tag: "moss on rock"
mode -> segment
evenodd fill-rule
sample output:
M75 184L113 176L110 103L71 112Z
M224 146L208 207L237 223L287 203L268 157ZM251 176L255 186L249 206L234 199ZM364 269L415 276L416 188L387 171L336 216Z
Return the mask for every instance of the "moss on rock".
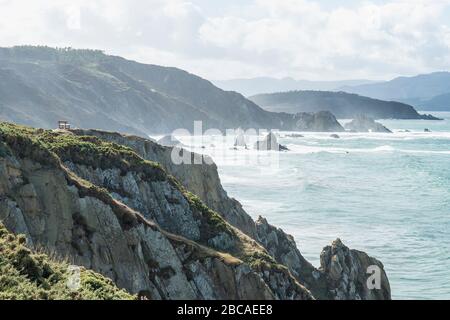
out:
M22 235L16 236L12 234L0 223L0 300L8 299L19 300L113 300L117 299L124 300L136 299L135 297L116 287L111 280L99 274L84 268L80 268L80 285L78 289L74 290L70 290L67 285L70 274L67 263L50 258L47 254L34 252L26 246L26 238Z

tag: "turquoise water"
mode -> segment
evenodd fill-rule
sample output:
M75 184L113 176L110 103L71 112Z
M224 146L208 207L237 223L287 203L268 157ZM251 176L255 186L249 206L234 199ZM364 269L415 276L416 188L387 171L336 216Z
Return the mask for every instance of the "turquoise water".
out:
M383 262L390 280L393 298L400 299L450 299L450 113L433 113L444 117L446 121L380 121L388 127L394 130L395 134L341 134L341 139L330 138L328 134L304 133L305 138L287 138L281 133L281 142L293 151L280 154L278 169L268 169L261 165L246 165L230 161L230 154L212 156L218 164L221 180L229 195L239 200L253 217L263 215L273 224L280 227L294 236L302 254L315 265L319 266L319 256L322 248L338 237L349 247L365 251ZM433 132L425 133L423 128L428 128ZM412 132L399 132L406 129Z

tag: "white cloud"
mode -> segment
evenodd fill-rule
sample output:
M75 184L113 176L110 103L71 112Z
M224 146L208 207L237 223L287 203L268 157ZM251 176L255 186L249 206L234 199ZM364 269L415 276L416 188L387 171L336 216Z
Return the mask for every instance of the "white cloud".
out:
M231 51L233 55L247 59L248 63L267 64L264 68L266 74L288 74L296 77L323 78L386 77L399 73L411 73L446 68L450 61L448 35L448 26L443 22L442 13L449 1L393 1L379 6L368 2L355 7L327 10L310 1L302 0L298 1L292 0L278 2L266 0L256 0L256 9L266 13L265 17L247 20L242 17L230 17L210 18L200 31L203 41L220 46ZM272 61L265 61L268 56L273 57Z
M333 6L325 5L323 1L303 0L256 0L238 7L230 5L224 0L207 5L224 8L209 17L204 2L176 0L99 0L95 1L81 0L0 0L0 45L5 46L20 44L45 44L55 46L94 47L149 63L177 66L209 78L248 77L262 75L317 79L360 78L386 78L401 74L412 74L447 69L450 64L450 1L444 0L427 1L415 0L368 1L343 5L338 2Z

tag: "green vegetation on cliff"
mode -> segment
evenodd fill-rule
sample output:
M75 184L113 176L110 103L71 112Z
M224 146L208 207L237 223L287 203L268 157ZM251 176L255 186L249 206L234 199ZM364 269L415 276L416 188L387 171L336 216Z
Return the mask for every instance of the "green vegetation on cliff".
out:
M230 240L234 243L227 253L253 266L267 265L276 268L281 267L274 263L273 258L256 241L245 235L239 230L233 227L218 214L203 203L198 197L187 190L172 176L167 174L163 168L157 163L143 159L128 147L104 141L98 138L90 136L78 136L66 131L55 131L32 128L3 122L0 126L0 143L5 142L4 152L17 154L21 157L28 157L42 164L61 168L62 162L67 161L96 168L107 169L119 168L124 175L128 172L134 172L142 175L148 182L165 180L182 193L200 224L201 234L200 244L214 247L210 240L222 234L227 234ZM92 196L110 205L124 228L130 228L145 220L141 215L113 199L108 190L80 178L69 170L65 169L68 183L76 186L82 196Z
M145 175L147 179L154 180L165 180L165 173L161 166L157 163L143 159L137 155L134 151L127 147L113 143L103 141L96 137L90 136L78 136L66 133L60 133L49 131L45 131L36 138L43 142L48 149L56 153L62 161L70 161L74 163L87 165L96 168L107 169L118 168L124 176L128 171L139 172Z
M58 261L43 253L35 253L26 246L26 238L22 235L17 236L12 234L0 223L0 300L8 299L43 300L65 300L69 299L82 300L110 300L119 299L124 300L134 299L135 297L116 287L112 281L92 271L81 268L80 277L80 287L75 290L70 290L67 285L70 274L69 265L65 262Z

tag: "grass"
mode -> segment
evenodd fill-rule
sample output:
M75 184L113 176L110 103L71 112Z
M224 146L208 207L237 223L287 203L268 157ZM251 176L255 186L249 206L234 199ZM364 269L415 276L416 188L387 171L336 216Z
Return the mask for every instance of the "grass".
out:
M92 271L81 268L80 275L80 287L76 290L71 290L67 287L67 283L70 273L68 269L69 265L65 262L57 261L42 253L35 253L26 246L26 238L22 235L15 236L11 233L0 223L0 300L10 299L19 300L128 300L137 298L118 288L117 288L111 280L103 276Z
M115 168L120 170L123 176L129 171L142 173L146 179L153 181L158 181L165 180L166 173L158 163L146 160L140 157L130 148L110 142L106 142L96 137L90 136L76 136L72 134L64 133L57 133L50 131L46 131L36 137L50 150L57 154L62 161L70 161L77 164L83 164L94 168L109 169Z

